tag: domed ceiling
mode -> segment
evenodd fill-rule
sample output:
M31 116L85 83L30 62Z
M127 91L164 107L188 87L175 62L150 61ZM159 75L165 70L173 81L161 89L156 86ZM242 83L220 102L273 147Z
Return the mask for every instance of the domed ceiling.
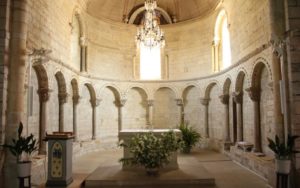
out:
M106 19L117 22L127 22L131 23L138 24L137 21L129 21L132 16L139 9L144 6L144 0L88 0L87 9L88 13L93 16L100 19ZM216 8L220 1L221 0L157 0L157 4L160 10L164 11L166 13L170 16L171 20L166 20L161 23L166 24L171 22L180 22L188 20L199 17L207 13ZM136 14L135 17L139 17Z

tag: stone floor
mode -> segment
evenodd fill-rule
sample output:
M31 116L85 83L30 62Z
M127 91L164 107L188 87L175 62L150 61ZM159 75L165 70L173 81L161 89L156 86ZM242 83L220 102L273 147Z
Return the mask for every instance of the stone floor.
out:
M266 181L248 170L240 166L232 161L224 155L213 151L202 150L192 151L192 154L188 155L180 154L178 159L179 165L182 164L186 165L199 163L211 174L215 177L217 188L264 188L269 187ZM73 176L74 180L73 183L68 186L68 188L79 188L86 177L96 169L100 166L106 167L112 165L118 165L118 160L122 155L122 150L108 150L110 151L105 151L90 153L76 159L73 164ZM45 187L43 184L39 188Z
M183 164L200 163L215 177L217 186L219 188L264 188L268 186L265 180L261 178L244 168L238 165L222 154L211 151L198 150L200 151L195 151L190 155L179 155L179 164ZM122 150L115 150L113 151L97 152L88 154L77 159L74 162L73 170L74 174L74 182L67 188L78 188L85 178L98 167L101 166L116 165L118 164L118 160L122 155Z

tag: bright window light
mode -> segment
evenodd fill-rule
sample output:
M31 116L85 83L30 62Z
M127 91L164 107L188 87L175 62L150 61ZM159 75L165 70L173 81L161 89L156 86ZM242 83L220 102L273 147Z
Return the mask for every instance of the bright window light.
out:
M140 44L140 79L143 80L157 80L161 79L161 49L159 45L155 47L149 48L151 47L147 47L142 44Z
M225 18L222 24L222 52L223 66L222 68L224 69L230 66L231 64L231 49L230 40L230 36L228 28L227 18Z

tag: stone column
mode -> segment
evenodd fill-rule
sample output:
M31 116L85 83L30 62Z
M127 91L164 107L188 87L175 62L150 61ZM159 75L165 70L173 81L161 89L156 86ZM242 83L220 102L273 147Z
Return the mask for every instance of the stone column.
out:
M261 135L260 118L260 89L253 87L249 87L251 88L247 88L246 90L248 93L251 100L253 101L254 107L254 144L253 152L260 152L262 151L261 142Z
M59 132L64 132L64 105L67 101L67 93L60 93L58 94L59 104Z
M208 107L210 99L206 98L201 98L203 99L200 99L201 104L204 105L204 121L205 133L205 137L208 138L209 138L209 129L208 114Z
M28 7L28 0L15 0L11 2L11 15L7 14L10 18L10 47L8 52L9 54L9 65L8 84L7 99L7 103L6 116L7 114L5 133L5 143L10 144L12 139L17 136L17 130L20 122L24 121L24 110L25 76L26 72L25 67L27 57L26 56L27 27ZM5 183L4 187L18 187L18 181L16 177L17 176L16 171L17 173L16 161L15 157L10 154L10 152L6 152L4 174L6 185Z
M81 52L79 53L81 53L80 60L81 61L80 68L81 72L87 72L87 42L86 37L80 37L80 48Z
M243 99L243 92L233 92L232 97L233 95L233 99L237 105L237 115L236 113L237 117L237 140L238 142L243 141L243 103L242 105Z
M78 137L77 126L77 107L79 102L80 96L78 95L76 95L72 97L73 101L73 127L74 141L78 141Z
M183 100L181 99L176 99L177 106L178 106L179 115L178 122L180 126L183 122L184 124L184 113Z
M123 122L122 111L125 104L127 100L125 99L121 99L119 102L119 110L118 125L118 132L120 132L122 130L123 126L122 127Z
M97 117L96 119L97 115L96 110L97 110L97 106L99 106L100 102L99 98L94 100L89 101L91 102L92 110L92 140L96 140L97 136Z
M47 88L42 88L38 90L40 106L38 107L40 108L39 111L39 154L46 154L46 144L43 140L45 139L45 135L47 124L47 102L49 98L49 89Z
M230 95L227 94L223 95L219 96L219 97L221 101L224 105L225 113L224 112L225 128L224 141L226 142L230 142L230 134L229 119L229 96Z
M153 129L153 110L154 100L147 100L148 108L148 118L147 123L150 128Z

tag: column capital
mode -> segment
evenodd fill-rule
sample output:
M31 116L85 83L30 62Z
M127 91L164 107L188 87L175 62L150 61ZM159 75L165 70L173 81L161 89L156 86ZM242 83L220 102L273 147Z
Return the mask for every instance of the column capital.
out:
M49 89L47 88L41 88L39 89L38 89L37 93L38 93L40 101L43 102L44 102L48 101L49 97Z
M153 99L149 99L148 101L147 99L147 103L149 107L154 105L154 100Z
M80 96L79 95L75 95L72 97L73 101L74 104L78 104L79 102Z
M200 98L200 101L202 105L207 106L208 106L210 99L208 98Z
M220 96L219 97L221 101L224 105L228 105L229 103L229 95L228 94L224 94Z
M80 46L85 47L88 45L88 42L86 37L80 37Z
M260 100L260 92L261 92L259 88L251 86L252 87L247 88L246 91L247 91L249 96L252 101L256 102Z
M183 100L181 99L175 99L178 106L183 106Z
M90 100L91 106L94 108L100 105L100 104L102 100L100 99L92 99L94 100Z
M241 91L239 92L232 92L232 96L234 101L239 104L241 104L243 100L243 92Z
M68 94L66 93L58 93L59 104L62 104L67 102L67 98Z
M125 103L126 105L127 99L121 99L118 101L116 101L117 106L122 107L124 107Z
M277 36L273 36L270 42L272 46L273 52L277 57L280 57L284 55L286 46L286 40L284 40L284 39Z

